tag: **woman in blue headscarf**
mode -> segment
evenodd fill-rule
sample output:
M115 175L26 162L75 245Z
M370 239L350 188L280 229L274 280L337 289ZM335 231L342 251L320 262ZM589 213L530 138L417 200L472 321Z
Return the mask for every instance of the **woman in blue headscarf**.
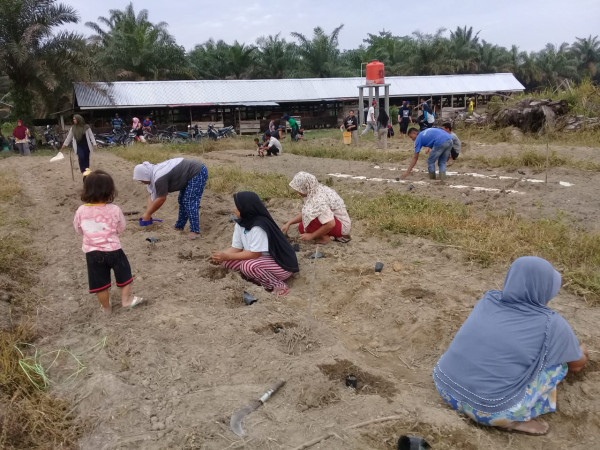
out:
M578 372L585 366L588 356L585 347L580 345L573 331L565 319L546 305L557 294L561 284L561 275L543 258L527 256L516 259L508 271L502 291L488 291L475 307L435 367L433 376L438 392L450 406L479 423L541 436L549 431L548 423L536 417L556 410L556 386L566 376L567 371Z

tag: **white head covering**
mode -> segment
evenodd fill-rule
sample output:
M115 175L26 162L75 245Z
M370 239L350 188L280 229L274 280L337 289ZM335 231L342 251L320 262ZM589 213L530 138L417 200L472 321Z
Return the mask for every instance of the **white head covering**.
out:
M155 165L146 161L141 164L139 164L134 168L133 177L134 180L143 181L149 181L150 183L147 189L151 196L152 200L156 200L156 194L155 181L168 173L176 166L183 161L183 158L174 158Z
M306 172L298 172L289 184L293 189L303 194L307 195L302 211L302 221L305 228L309 225L311 221L328 211L337 210L345 207L343 199L332 189L324 185L320 184L315 176Z

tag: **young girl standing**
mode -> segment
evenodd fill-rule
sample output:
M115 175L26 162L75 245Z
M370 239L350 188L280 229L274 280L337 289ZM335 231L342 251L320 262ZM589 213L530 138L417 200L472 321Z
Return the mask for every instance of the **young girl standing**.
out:
M111 285L111 268L114 272L117 286L121 288L122 307L127 308L132 308L140 304L144 299L131 295L131 285L133 278L128 260L122 249L118 235L125 229L126 221L120 208L112 203L117 193L112 177L107 173L101 170L97 170L90 173L84 180L84 188L80 199L86 203L79 207L75 215L73 224L77 232L83 235L83 242L82 249L85 253L88 269L89 293L96 293L99 301L106 312L110 312L109 289Z

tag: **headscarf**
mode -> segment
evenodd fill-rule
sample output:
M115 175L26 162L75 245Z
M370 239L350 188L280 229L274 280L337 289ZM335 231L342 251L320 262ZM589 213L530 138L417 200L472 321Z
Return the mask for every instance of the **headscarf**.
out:
M565 319L546 305L557 293L561 284L561 276L548 261L537 257L528 256L516 259L508 271L502 291L494 290L488 291L475 307L434 369L433 376L436 385L447 392L457 400L466 402L473 408L483 412L492 413L508 410L523 400L528 385L537 378L540 372L551 366L580 359L582 355L577 338Z
M13 136L17 139L22 140L26 138L27 128L27 127L23 125L23 121L21 120L17 120L17 125L14 129L13 132Z
M176 166L182 162L184 158L178 158L170 159L158 164L152 164L147 161L135 166L132 179L140 181L149 181L150 183L147 188L153 201L156 199L156 192L155 181L168 173Z
M307 228L311 221L323 214L329 211L345 208L344 200L332 189L324 185L320 184L315 176L306 172L298 172L289 184L295 190L306 195L302 211L302 221L305 228Z
M248 231L257 226L264 230L268 237L269 249L269 253L281 268L290 272L298 272L299 270L296 254L294 250L256 193L248 191L244 191L234 194L234 201L237 208L240 212L241 218L237 220L237 223Z
M135 117L133 119L132 128L136 130L141 127L139 118Z
M76 141L81 141L85 134L86 130L90 128L85 122L84 118L80 115L77 114L73 116L75 120L76 118L77 124L72 125L72 132L74 137Z

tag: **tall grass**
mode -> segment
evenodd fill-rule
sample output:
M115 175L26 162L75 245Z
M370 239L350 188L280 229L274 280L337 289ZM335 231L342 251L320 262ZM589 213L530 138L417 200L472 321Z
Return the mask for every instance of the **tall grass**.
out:
M546 152L538 151L530 148L526 148L517 154L502 154L496 157L487 157L479 155L473 157L466 155L461 160L481 167L515 169L525 167L531 168L535 171L542 171L547 167L569 167L581 170L600 172L600 163L587 160L578 160L565 156L558 155L554 149L546 157Z
M209 167L209 179L207 184L207 188L215 192L226 194L231 194L238 191L247 190L255 192L264 201L274 198L297 198L297 194L288 187L289 180L286 176L272 173L263 173L243 171L237 168L217 166L215 167Z
M507 263L520 256L527 255L536 255L546 258L561 269L569 287L576 292L587 296L594 302L600 302L600 234L584 232L559 215L553 219L530 220L519 218L512 212L497 214L492 213L482 214L475 213L464 205L454 202L448 203L408 194L389 193L384 196L373 198L362 196L351 196L347 202L352 217L366 222L369 229L383 233L404 233L429 238L435 241L460 248L470 259L485 265L495 262Z

